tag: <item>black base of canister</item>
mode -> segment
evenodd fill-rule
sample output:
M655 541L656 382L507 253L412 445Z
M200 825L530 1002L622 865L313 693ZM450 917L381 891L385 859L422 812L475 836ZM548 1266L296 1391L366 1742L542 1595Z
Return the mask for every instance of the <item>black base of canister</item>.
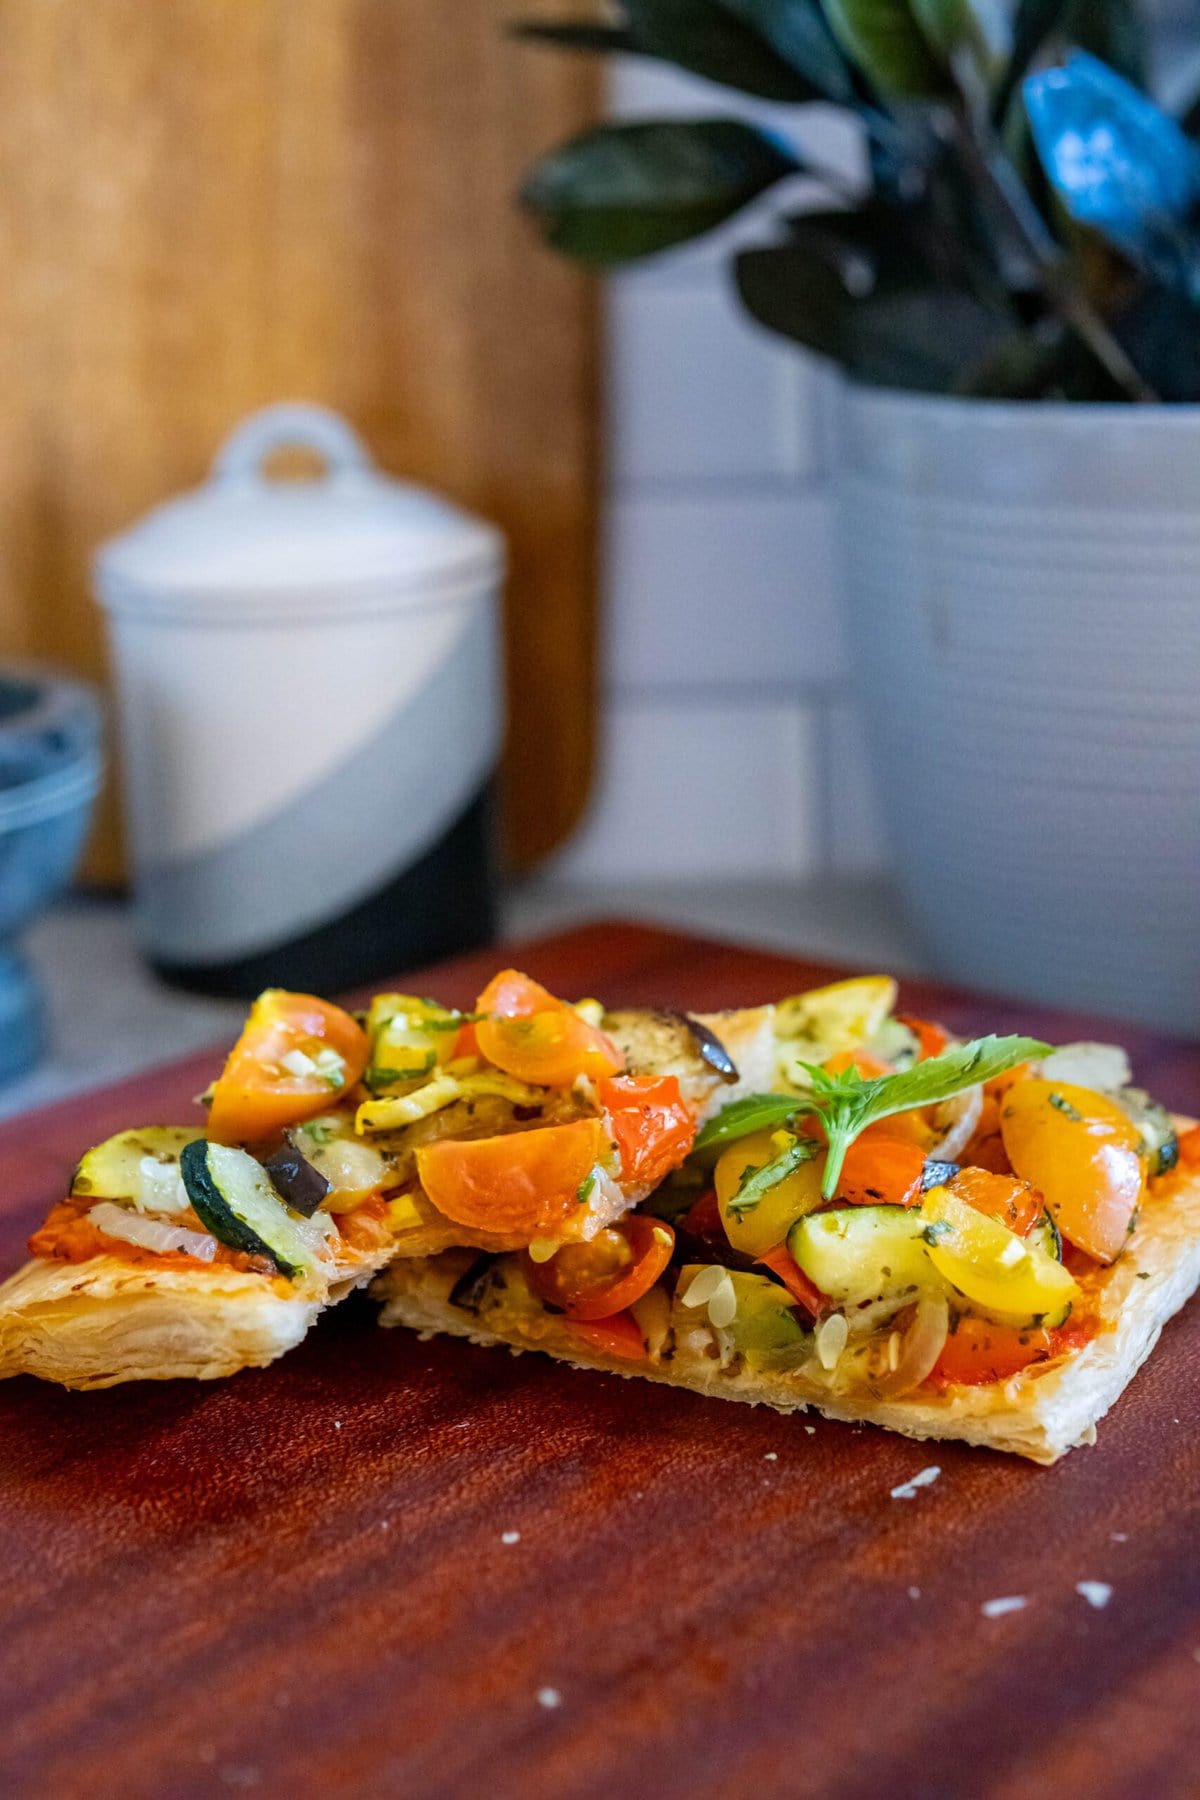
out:
M294 939L238 959L213 964L152 960L154 970L167 984L207 995L251 998L272 985L327 995L367 985L384 977L488 944L496 934L496 868L494 825L494 784L490 781L436 843L417 861L355 907Z

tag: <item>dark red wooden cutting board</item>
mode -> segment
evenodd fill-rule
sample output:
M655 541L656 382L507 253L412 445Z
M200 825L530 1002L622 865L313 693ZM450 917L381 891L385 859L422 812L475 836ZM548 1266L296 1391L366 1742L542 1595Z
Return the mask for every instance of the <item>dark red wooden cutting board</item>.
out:
M1102 1427L1099 1445L1049 1470L957 1446L919 1446L869 1430L801 1420L374 1327L371 1305L358 1298L330 1317L290 1359L226 1382L70 1394L24 1379L0 1385L0 1791L6 1796L186 1796L248 1791L275 1796L836 1796L838 1800L1068 1795L1165 1797L1200 1793L1199 1304L1168 1326L1156 1356ZM597 924L520 951L522 964L554 989L694 1008L761 1002L826 976L809 965L633 926ZM0 1254L7 1270L83 1146L124 1125L182 1118L215 1061L202 1056L7 1125L0 1133ZM1095 1023L909 983L905 1001L961 1029L1030 1027L1058 1040L1095 1032ZM1179 1108L1198 1109L1200 1050L1126 1030L1144 1082ZM497 964L494 952L421 976L421 987L464 1004ZM889 1491L933 1462L942 1477L906 1501ZM1111 1583L1110 1604L1096 1611L1074 1591L1079 1580ZM1024 1595L1026 1609L989 1620L983 1602Z

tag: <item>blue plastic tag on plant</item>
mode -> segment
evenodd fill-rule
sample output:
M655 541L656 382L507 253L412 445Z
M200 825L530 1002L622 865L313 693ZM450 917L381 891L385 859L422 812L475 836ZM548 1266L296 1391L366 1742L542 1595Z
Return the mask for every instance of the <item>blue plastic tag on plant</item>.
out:
M1167 280L1191 288L1200 280L1200 245L1189 222L1200 196L1200 150L1163 109L1099 60L1080 51L1064 67L1048 69L1028 77L1024 85L1025 104L1039 156L1056 191L1073 218L1098 231L1134 260Z

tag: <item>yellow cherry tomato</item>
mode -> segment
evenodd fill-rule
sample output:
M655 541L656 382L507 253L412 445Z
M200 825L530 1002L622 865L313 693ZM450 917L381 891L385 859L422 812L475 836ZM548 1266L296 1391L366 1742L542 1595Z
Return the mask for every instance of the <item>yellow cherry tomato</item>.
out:
M980 1212L956 1197L944 1186L927 1193L922 1212L929 1222L929 1257L939 1273L969 1300L991 1312L1022 1319L1057 1315L1080 1295L1078 1285L1063 1265L1041 1248L1022 1239L995 1218Z
M714 1172L714 1180L721 1217L731 1246L756 1257L784 1242L792 1223L820 1203L824 1155L804 1164L791 1175L768 1191L755 1206L740 1216L731 1208L746 1172L763 1167L780 1153L771 1132L759 1132L736 1142L719 1157Z
M1014 1084L1000 1102L1000 1121L1004 1148L1015 1173L1042 1193L1063 1237L1104 1264L1112 1262L1124 1247L1145 1181L1137 1127L1115 1102L1087 1088L1030 1077Z

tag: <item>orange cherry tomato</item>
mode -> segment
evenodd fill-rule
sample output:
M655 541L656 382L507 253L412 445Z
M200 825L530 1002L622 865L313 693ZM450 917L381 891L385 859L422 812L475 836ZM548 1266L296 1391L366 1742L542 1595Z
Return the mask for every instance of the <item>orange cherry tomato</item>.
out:
M623 1067L623 1058L603 1032L583 1019L575 1010L514 969L499 973L479 997L476 1010L490 1015L476 1024L475 1033L479 1052L496 1066L518 1079L550 1087L569 1087L581 1074L597 1080L617 1074Z
M1003 1381L1032 1365L1079 1349L1095 1334L1095 1320L1069 1320L1062 1327L1019 1329L968 1316L962 1318L948 1338L929 1378L930 1385L941 1388L950 1385L978 1386Z
M892 1074L893 1070L890 1064L866 1051L859 1049L852 1051L841 1051L828 1058L822 1066L830 1074L841 1073L852 1068L863 1077L869 1079Z
M1029 1077L1011 1087L1001 1103L1001 1126L1004 1145L1015 1173L1042 1193L1063 1236L1100 1262L1112 1262L1123 1249L1143 1187L1143 1166L1138 1152L1139 1134L1135 1125L1115 1102L1086 1088Z
M648 1361L648 1351L640 1328L632 1313L622 1312L600 1321L565 1321L568 1331L594 1352L635 1361Z
M609 1144L601 1120L590 1118L565 1124L466 1141L447 1139L425 1145L417 1150L417 1171L426 1195L444 1216L468 1228L525 1239L577 1236L582 1210L580 1190Z
M1045 1207L1043 1196L1026 1183L1013 1176L994 1173L980 1167L969 1166L961 1169L948 1184L951 1192L958 1198L978 1211L997 1219L1018 1236L1026 1237L1037 1223Z
M833 1304L809 1279L800 1269L785 1245L779 1245L757 1258L756 1262L766 1267L779 1277L791 1295L816 1318L831 1310Z
M674 1232L668 1224L645 1215L634 1214L585 1242L564 1244L547 1262L536 1262L527 1255L524 1260L528 1282L543 1301L575 1320L596 1321L623 1312L649 1291L670 1262L674 1246Z
M1179 1139L1179 1159L1182 1164L1190 1168L1200 1168L1200 1124L1182 1133Z
M846 1153L837 1189L836 1204L872 1205L889 1204L910 1207L921 1203L925 1159L924 1151L919 1145L906 1139L863 1135L853 1141Z
M1000 1102L985 1090L979 1117L973 1137L962 1154L963 1165L982 1169L997 1174L1011 1174L1011 1167L1001 1134Z
M919 1048L918 1060L923 1061L939 1055L945 1050L949 1042L949 1034L939 1025L911 1015L896 1014L897 1022L907 1027L917 1037Z
M695 1120L682 1099L677 1077L620 1076L600 1082L599 1101L607 1112L621 1160L620 1180L624 1184L657 1186L669 1172L681 1165L692 1148L696 1132Z
M343 1009L310 995L271 988L254 1001L248 1020L214 1087L207 1128L210 1137L229 1145L265 1139L290 1124L299 1123L328 1109L357 1084L368 1062L368 1036Z
M480 1054L475 1023L469 1022L460 1027L454 1043L451 1060L477 1056Z

